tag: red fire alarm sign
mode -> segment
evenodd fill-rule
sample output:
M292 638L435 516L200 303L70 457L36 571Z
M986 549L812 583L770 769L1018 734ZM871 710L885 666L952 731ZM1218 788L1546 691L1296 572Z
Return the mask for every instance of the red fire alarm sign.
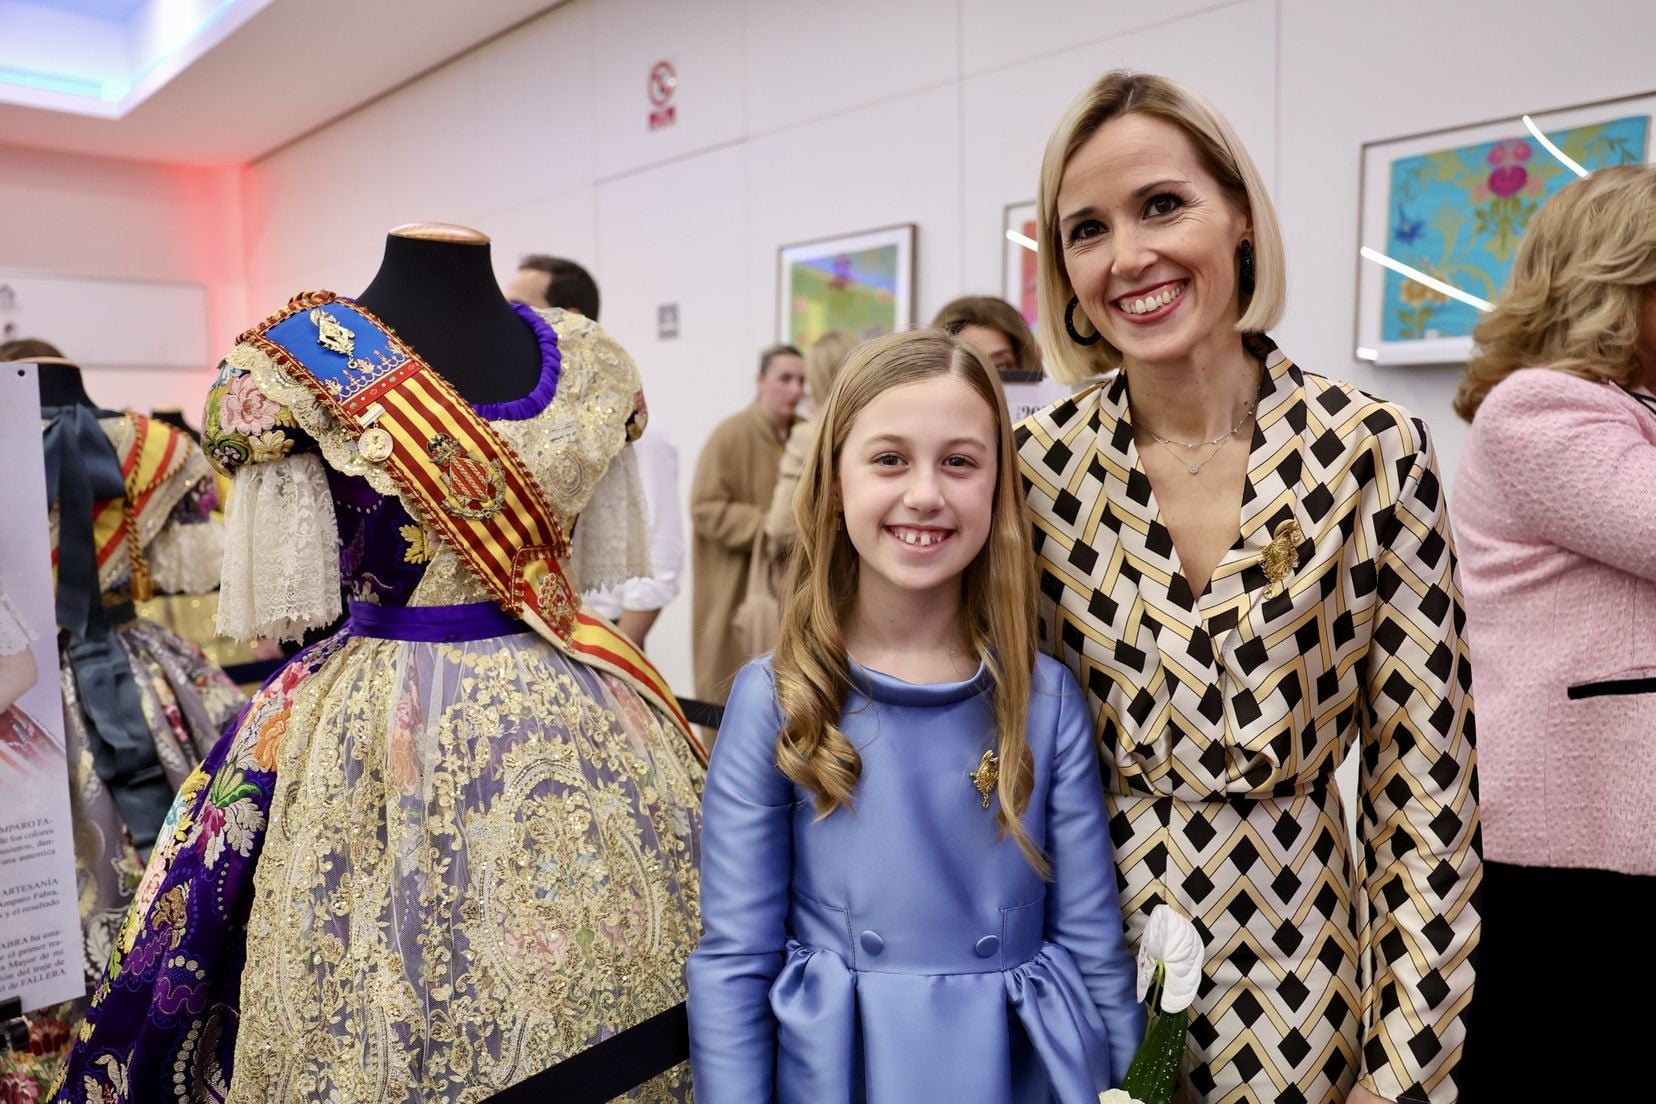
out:
M649 129L653 131L672 124L676 121L676 108L671 102L677 86L676 71L670 62L661 59L650 69L647 85L647 92L652 108L649 114Z

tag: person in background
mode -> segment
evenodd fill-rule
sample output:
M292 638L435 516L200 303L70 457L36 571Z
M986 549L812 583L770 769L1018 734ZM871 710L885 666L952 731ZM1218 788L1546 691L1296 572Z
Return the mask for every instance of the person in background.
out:
M619 587L589 591L582 596L587 605L611 621L641 649L661 610L678 595L684 556L678 493L678 455L676 447L659 424L653 426L631 445L649 512L651 577L631 579ZM573 261L544 254L532 254L524 257L504 293L511 300L542 309L561 308L598 321L601 294L595 280L585 268Z
M509 300L540 309L558 307L574 312L597 321L600 308L600 294L596 282L585 268L574 261L545 254L530 254L523 257L517 270L505 288L505 295Z
M753 549L774 493L785 442L798 419L795 412L805 389L805 361L797 347L775 344L760 353L756 397L748 407L716 426L699 456L692 488L693 657L697 698L722 704L733 675L749 659L740 634L733 629L733 617L746 594Z
M805 381L813 408L811 417L800 421L790 431L779 468L778 479L765 520L765 529L772 553L778 564L784 561L795 540L797 532L793 509L793 499L806 458L813 444L817 425L815 416L825 403L834 381L856 344L851 337L840 331L828 331L811 344L805 354Z
M1002 299L986 296L968 296L955 299L943 307L933 320L932 325L964 339L977 349L1006 381L1010 375L1015 379L1037 378L1041 372L1041 355L1033 334L1016 308Z
M1004 299L988 296L968 296L956 299L945 305L933 319L933 326L962 337L982 353L999 373L1014 422L1020 420L1040 407L1067 396L1073 388L1044 371L1039 345L1019 311Z
M1602 168L1558 191L1529 222L1504 292L1475 330L1476 349L1456 398L1455 411L1471 422L1453 491L1469 639L1475 651L1484 837L1483 931L1465 1062L1476 1100L1495 1097L1512 1072L1511 1043L1546 1021L1549 1052L1568 1059L1569 1096L1581 1100L1625 1097L1625 1063L1649 1042L1651 1014L1613 1012L1628 996L1651 992L1656 972L1646 941L1656 898L1656 515L1656 167Z

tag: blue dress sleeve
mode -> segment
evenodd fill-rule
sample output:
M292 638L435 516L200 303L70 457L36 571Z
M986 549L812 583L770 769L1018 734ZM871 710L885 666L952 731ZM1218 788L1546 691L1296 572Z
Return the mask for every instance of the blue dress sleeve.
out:
M1089 712L1072 674L1062 667L1057 689L1060 695L1052 781L1049 789L1047 849L1052 871L1046 922L1048 940L1067 949L1076 962L1108 1032L1114 1085L1119 1085L1142 1038L1145 1024L1143 1010L1136 998L1136 965L1125 936L1110 829Z
M773 1099L777 1027L769 1002L769 991L783 964L792 858L791 819L795 790L775 766L775 742L781 723L769 668L758 661L741 669L734 682L713 751L702 804L701 889L703 935L686 968L693 1080L699 1104L765 1104Z

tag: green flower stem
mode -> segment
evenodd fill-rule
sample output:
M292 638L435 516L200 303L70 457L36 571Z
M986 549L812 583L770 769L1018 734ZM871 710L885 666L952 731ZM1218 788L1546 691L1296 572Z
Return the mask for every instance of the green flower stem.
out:
M1130 1095L1143 1104L1171 1104L1185 1048L1188 1017L1188 1010L1176 1013L1152 1014L1144 1042L1138 1049L1121 1085Z

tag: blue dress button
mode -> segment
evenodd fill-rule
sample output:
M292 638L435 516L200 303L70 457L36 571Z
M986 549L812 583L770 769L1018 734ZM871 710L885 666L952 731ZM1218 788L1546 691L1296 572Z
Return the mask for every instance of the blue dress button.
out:
M1001 943L999 937L992 935L987 935L978 940L974 948L976 955L981 958L989 958L998 953Z
M877 956L883 951L884 945L883 938L876 932L872 930L864 930L859 937L859 941L863 950L870 955Z

